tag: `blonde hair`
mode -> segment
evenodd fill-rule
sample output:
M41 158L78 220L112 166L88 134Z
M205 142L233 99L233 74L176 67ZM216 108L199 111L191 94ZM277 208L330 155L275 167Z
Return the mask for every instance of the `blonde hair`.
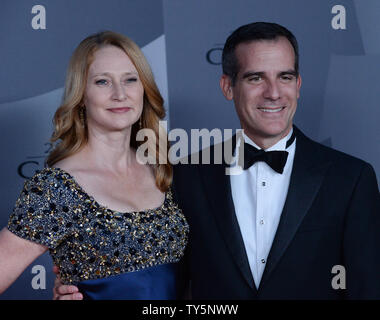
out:
M163 99L154 80L153 74L149 65L139 46L126 36L110 31L105 31L90 36L83 40L75 50L70 60L66 77L64 94L62 103L55 113L53 121L55 129L51 139L53 143L60 141L49 155L46 162L48 166L52 166L57 162L80 151L88 141L88 131L83 118L83 100L89 68L94 59L94 53L102 47L109 45L115 46L123 50L131 60L137 70L144 89L144 103L141 118L142 128L152 129L156 137L156 145L149 148L154 148L156 156L156 163L158 163L158 159L163 156L167 158L168 151L167 134L159 134L159 120L165 118L165 110L163 106ZM156 164L154 170L157 187L164 192L168 189L172 181L172 165L168 161L164 164ZM139 123L137 122L132 126L130 143L132 148L136 149L145 141L137 141L136 136L139 129ZM165 139L165 143L160 143L160 139Z

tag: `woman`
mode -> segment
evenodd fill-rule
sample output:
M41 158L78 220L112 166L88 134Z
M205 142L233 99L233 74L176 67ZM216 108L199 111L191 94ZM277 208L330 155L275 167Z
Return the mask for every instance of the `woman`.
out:
M174 201L171 192L172 169L170 163L153 165L142 164L136 151L143 142L137 141L136 136L139 129L146 128L153 130L157 143L149 146L149 150L155 150L157 160L162 149L159 140L159 120L164 117L163 100L158 90L148 63L138 46L128 38L114 32L106 31L91 36L82 41L75 51L70 62L65 87L63 102L54 116L55 129L52 142L60 141L47 160L48 167L37 173L31 180L26 182L7 227L0 232L0 293L10 286L27 266L41 254L49 250L55 265L59 268L61 283L77 285L86 299L176 299L178 294L178 263L182 256L187 242L188 226L182 213Z

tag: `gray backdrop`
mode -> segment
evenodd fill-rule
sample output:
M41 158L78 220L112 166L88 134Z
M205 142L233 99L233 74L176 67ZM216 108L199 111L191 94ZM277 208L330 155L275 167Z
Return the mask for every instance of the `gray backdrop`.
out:
M71 52L82 39L94 32L109 29L128 35L141 46L151 64L168 112L171 128L209 128L238 128L239 124L232 104L224 99L219 88L221 49L227 36L240 25L255 21L271 21L285 25L296 35L300 46L300 67L303 83L295 123L310 137L325 144L368 161L374 166L379 182L380 172L380 129L377 123L380 118L379 97L380 78L378 74L380 53L380 2L376 0L313 1L293 0L112 0L108 1L90 0L41 1L37 0L3 0L0 23L1 50L0 95L1 193L0 227L5 226L22 187L24 178L33 175L34 171L43 167L43 161L50 149L51 119L61 100L65 72ZM46 254L31 264L17 281L2 295L0 299L51 299L54 279L50 257ZM33 290L31 283L34 276L31 272L34 265L43 265L47 271L46 289ZM346 29L333 29L331 22L335 15L331 10L337 4L343 5L346 11ZM33 29L32 20L37 14L31 12L33 5L43 5L46 11L46 29Z

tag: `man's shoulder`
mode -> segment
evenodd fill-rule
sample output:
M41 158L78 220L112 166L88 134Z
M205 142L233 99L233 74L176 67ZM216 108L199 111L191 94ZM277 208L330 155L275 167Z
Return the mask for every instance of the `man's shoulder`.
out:
M297 128L297 137L296 152L306 152L312 155L315 160L322 162L329 162L335 165L342 166L346 168L358 169L367 166L371 166L370 164L363 160L355 156L342 151L338 150L333 147L325 145L312 139L308 137L304 134Z

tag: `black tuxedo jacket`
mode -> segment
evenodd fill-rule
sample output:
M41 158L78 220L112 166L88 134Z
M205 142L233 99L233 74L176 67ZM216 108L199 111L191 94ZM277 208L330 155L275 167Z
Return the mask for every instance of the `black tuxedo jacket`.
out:
M188 220L190 227L190 239L186 254L188 273L191 280L192 299L380 299L380 196L374 171L368 163L319 144L307 138L301 131L294 127L296 134L296 150L288 194L259 288L256 288L250 269L238 223L235 215L229 176L225 174L226 164L203 165L181 164L174 166L174 188L178 202ZM341 280L336 282L347 289L333 289L332 282L337 275ZM340 267L339 271L332 270L335 265L343 266L346 272Z

